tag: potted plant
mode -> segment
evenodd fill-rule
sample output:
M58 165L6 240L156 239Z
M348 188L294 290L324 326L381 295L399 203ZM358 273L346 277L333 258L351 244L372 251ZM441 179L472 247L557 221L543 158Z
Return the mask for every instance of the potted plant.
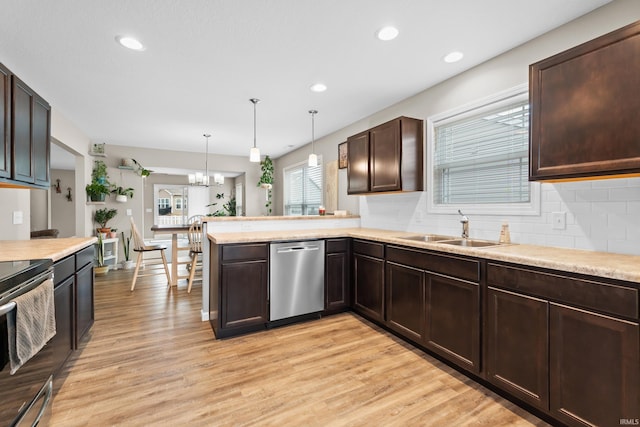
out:
M121 186L113 186L111 190L111 193L116 195L116 201L122 203L123 203L127 202L128 198L133 198L134 191L133 188L125 188Z
M88 184L85 188L87 194L91 202L104 202L106 195L110 193L109 185L103 184L96 181L92 181L92 183Z
M272 211L271 204L272 206L272 199L271 201L274 172L274 166L272 161L268 155L267 155L264 160L260 162L261 170L262 173L257 186L265 188L266 192L266 201L265 205L267 213L267 215L270 215Z
M135 165L135 172L140 176L144 178L150 175L153 171L150 170L143 167L139 162L134 159L131 159Z
M85 188L87 194L92 202L102 202L105 200L105 196L110 193L110 185L108 181L107 167L104 161L100 160L95 160L92 172L92 181Z
M134 267L134 263L130 258L130 244L132 235L130 231L129 237L125 237L125 236L124 232L121 232L122 240L124 255L125 259L122 264L123 265L123 269L131 269Z
M98 233L98 239L96 251L96 262L97 264L94 268L94 274L97 276L107 275L109 269L109 265L105 264L104 255L104 249L102 235Z
M117 215L117 209L113 208L104 208L102 209L97 209L94 215L94 221L101 226L97 229L99 233L109 233L110 229L106 224Z

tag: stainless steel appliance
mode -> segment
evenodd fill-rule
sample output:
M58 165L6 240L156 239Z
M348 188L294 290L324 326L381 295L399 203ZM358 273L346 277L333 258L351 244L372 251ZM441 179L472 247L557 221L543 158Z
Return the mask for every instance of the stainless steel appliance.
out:
M52 260L30 260L28 261L18 261L0 262L0 426L24 426L47 425L47 420L50 414L50 401L52 394L52 376L54 365L53 350L48 344L16 371L13 375L9 374L10 369L8 343L7 317L15 308L15 304L12 299L36 288L53 275Z
M275 243L270 244L270 322L321 311L324 309L324 270L325 244L324 240Z

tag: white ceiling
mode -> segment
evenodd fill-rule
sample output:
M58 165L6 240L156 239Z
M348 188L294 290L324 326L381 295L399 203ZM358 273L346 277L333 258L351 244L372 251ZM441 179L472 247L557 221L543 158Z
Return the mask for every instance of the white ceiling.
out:
M311 141L310 108L316 109L316 139L408 97L609 2L605 0L287 0L0 0L0 59L94 141L117 145L202 152L204 148L203 132L211 132L210 153L246 156L253 141L253 107L248 98L261 98L257 108L257 142L263 155L279 156ZM135 35L147 46L144 52L128 51L114 42L117 35ZM400 32L397 40L382 43L373 34L388 23L397 26ZM465 59L455 64L445 64L441 58L453 49L465 52ZM325 93L311 93L309 86L320 81L329 87Z

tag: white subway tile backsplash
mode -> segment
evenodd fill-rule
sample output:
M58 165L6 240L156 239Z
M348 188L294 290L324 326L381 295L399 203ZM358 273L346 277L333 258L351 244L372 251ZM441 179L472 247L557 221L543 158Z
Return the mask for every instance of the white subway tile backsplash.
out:
M507 221L510 226L512 242L563 247L640 255L640 178L629 178L547 184L541 184L541 214L537 216L482 215L473 213L473 205L464 210L470 220L470 233L473 238L497 240L502 222ZM360 197L361 226L404 231L459 235L461 228L457 214L435 214L427 212L427 192ZM551 212L566 212L566 228L562 230L552 229Z

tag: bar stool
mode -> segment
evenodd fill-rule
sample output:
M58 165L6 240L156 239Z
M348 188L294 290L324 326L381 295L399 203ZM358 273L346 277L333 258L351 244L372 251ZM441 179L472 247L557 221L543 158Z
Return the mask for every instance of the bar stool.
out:
M162 262L167 279L167 284L170 288L171 282L169 270L166 259L165 250L168 248L164 245L146 245L134 222L133 217L130 217L131 227L134 244L133 250L138 253L137 259L131 286L131 291L134 291L137 279L139 277L161 274L163 273L155 271L150 273L143 274L139 274L139 270L145 253L159 251L162 259ZM159 263L149 264L152 265L159 265Z

